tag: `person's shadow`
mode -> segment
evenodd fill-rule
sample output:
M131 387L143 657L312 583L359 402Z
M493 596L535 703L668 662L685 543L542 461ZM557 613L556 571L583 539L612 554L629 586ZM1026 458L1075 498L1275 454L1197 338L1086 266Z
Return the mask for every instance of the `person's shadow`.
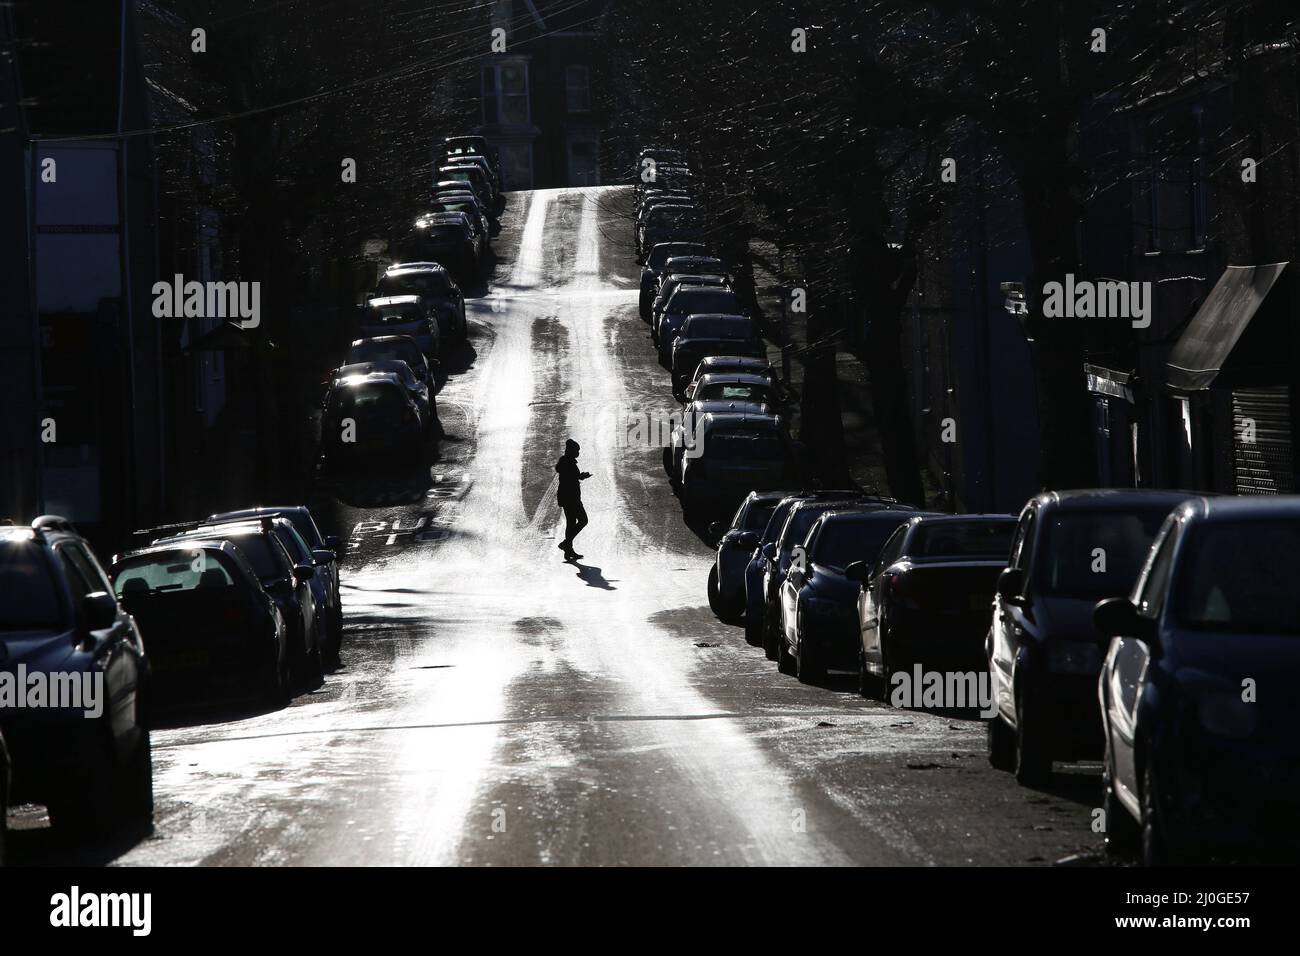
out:
M617 590L611 583L604 578L599 567L581 564L577 559L567 561L579 569L577 575L587 586L610 591Z

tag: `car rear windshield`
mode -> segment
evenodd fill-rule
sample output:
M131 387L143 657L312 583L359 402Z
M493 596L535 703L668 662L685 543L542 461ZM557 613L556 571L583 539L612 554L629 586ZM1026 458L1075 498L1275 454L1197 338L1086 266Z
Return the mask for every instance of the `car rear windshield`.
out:
M392 325L402 325L419 321L421 317L418 307L411 305L404 305L400 306L388 306L380 308L372 308L366 320L367 324Z
M406 402L402 393L396 388L387 384L374 383L341 388L335 392L334 404L340 413L363 416L376 415L401 415L406 409Z
M255 573L261 579L284 577L288 572L287 557L281 548L268 537L261 534L244 534L230 539L244 556Z
M376 361L402 361L413 367L417 364L421 364L418 349L407 344L393 343L366 343L353 347L349 352L347 364L357 364Z
M843 518L827 522L818 534L813 559L816 563L841 571L854 561L874 562L888 537L909 517L901 513L896 519L878 517L862 520Z
M1046 594L1070 598L1089 599L1129 594L1154 537L1170 509L1145 509L1126 512L1093 511L1057 512L1048 516L1040 542L1036 547L1035 563L1042 567L1037 587Z
M658 268L663 266L670 258L689 255L693 251L697 251L690 246L670 244L660 244L653 249L647 263L649 268ZM704 252L703 247L698 247L698 252Z
M992 523L986 522L960 522L945 521L927 525L923 524L915 530L909 551L912 557L970 557L1007 558L1015 526L1013 521Z
M387 275L381 278L377 285L377 291L381 296L404 295L420 295L439 296L447 294L449 287L448 279L445 274L438 272L414 273Z
M1196 527L1183 549L1189 555L1179 576L1176 619L1181 626L1199 630L1300 635L1300 520L1255 520L1207 523Z
M442 224L433 226L427 229L426 234L428 238L435 240L442 240L449 241L460 240L464 238L465 234L463 227L452 224Z
M733 292L724 290L687 288L676 290L668 304L667 309L672 314L688 314L694 312L717 312L738 311L739 304Z
M223 587L235 587L235 577L225 563L226 559L217 552L201 548L194 548L140 556L126 559L115 568L114 589L119 597L124 596L192 590L196 588Z
M33 540L5 540L0 537L0 631L59 629L65 618L58 585L43 546Z
M718 459L770 461L782 459L784 451L781 441L775 434L742 431L715 431L708 438L708 457Z
M688 320L682 335L697 338L712 338L716 339L727 338L743 339L752 337L753 333L752 324L746 319L708 319L696 317Z
M693 397L697 400L735 401L761 403L770 403L772 398L770 390L760 385L754 384L726 383L712 383L699 389Z

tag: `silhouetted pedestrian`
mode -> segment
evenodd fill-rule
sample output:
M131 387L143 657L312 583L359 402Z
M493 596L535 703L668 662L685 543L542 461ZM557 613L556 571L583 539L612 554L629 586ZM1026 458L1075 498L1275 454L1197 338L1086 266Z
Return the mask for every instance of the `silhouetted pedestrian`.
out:
M555 469L559 476L559 487L557 493L557 501L564 513L566 521L565 538L558 546L565 554L566 561L583 557L573 549L573 540L589 522L581 500L580 482L590 477L590 473L579 471L577 463L580 447L576 441L568 439L565 446L565 453L556 462Z

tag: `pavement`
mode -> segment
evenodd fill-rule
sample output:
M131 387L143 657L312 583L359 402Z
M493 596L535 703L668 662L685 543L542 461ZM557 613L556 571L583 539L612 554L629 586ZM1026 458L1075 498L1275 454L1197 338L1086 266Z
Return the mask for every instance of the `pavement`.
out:
M685 521L662 469L660 449L627 442L626 414L668 414L675 406L636 308L637 282L625 188L594 187L511 194L488 294L470 301L471 343L449 359L438 405L447 434L429 464L403 469L380 461L365 475L321 484L311 504L345 538L343 666L319 689L274 712L187 715L154 730L156 817L153 833L102 847L63 847L38 808L21 808L12 818L14 863L162 865L1001 865L1100 862L1101 837L1091 829L1101 787L1096 765L1061 768L1045 790L1026 789L986 764L982 723L957 715L901 710L857 697L854 677L833 674L823 686L806 686L785 675L708 610L705 585L713 550ZM581 443L582 493L591 523L577 541L582 560L564 562L553 466L569 436Z

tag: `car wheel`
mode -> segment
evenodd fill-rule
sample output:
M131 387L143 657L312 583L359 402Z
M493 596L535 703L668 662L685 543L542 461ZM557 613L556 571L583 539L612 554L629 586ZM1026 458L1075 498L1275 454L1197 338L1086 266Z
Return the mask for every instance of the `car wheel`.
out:
M886 681L877 675L871 672L868 666L864 650L859 646L858 657L858 692L864 699L874 699L884 701L887 695L885 691L887 687Z
M725 615L719 591L717 566L716 562L711 568L709 573L707 587L708 598L710 607L714 614L721 620Z
M1130 858L1140 842L1141 828L1115 794L1111 756L1108 748L1104 759L1102 776L1103 796L1104 849L1107 856L1114 859Z
M139 824L152 825L154 808L152 754L149 730L142 728L140 740L137 744L136 752L128 766L124 768L119 782L120 792L119 801L125 816L131 821Z
M826 671L823 665L802 635L798 635L799 641L795 657L795 675L800 682L806 684L816 684L825 678Z
M1026 707L1023 695L1018 695L1016 702L1017 727L1015 733L1015 767L1014 771L1017 781L1023 785L1033 785L1042 783L1049 777L1052 769L1052 762L1042 746L1039 737L1039 732L1030 716L1032 712Z
M771 620L770 616L765 607L758 627L761 632L761 642L765 652L766 660L773 661L778 661L778 643L781 638Z
M672 450L668 447L664 447L662 453L662 460L665 473L670 479L674 479L673 461Z
M744 614L744 626L746 643L751 646L758 647L763 646L763 637L761 625L761 619L756 615L752 615L746 610Z
M47 806L52 827L57 831L74 839L96 840L109 835L118 819L119 797L110 750L111 744L105 733L105 739L88 755L86 772L78 783L65 786L65 790L51 799Z
M1181 855L1175 853L1175 849L1169 838L1160 807L1158 788L1149 758L1145 763L1142 778L1143 782L1141 798L1142 818L1140 830L1141 858L1143 866L1168 866L1182 862Z
M304 656L303 667L304 686L308 690L316 690L324 684L324 672L322 651L319 644Z
M995 715L986 721L987 758L991 767L998 770L1011 771L1015 770L1015 736L999 714Z
M789 652L787 639L783 633L777 633L777 666L780 673L788 675L795 675L797 670L797 663L795 659Z

